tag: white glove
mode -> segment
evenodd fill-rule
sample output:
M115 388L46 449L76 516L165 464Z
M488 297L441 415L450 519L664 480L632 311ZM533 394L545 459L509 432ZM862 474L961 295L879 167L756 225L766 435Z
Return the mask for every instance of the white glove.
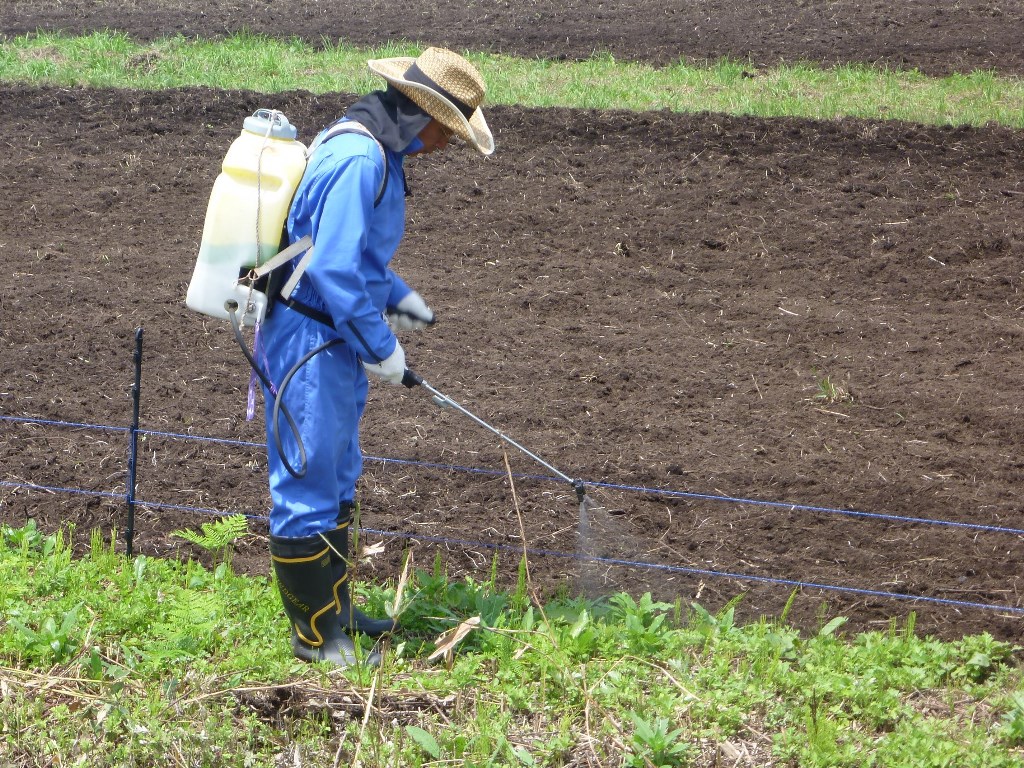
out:
M387 308L387 318L391 327L396 330L421 330L435 323L435 315L418 292L412 291L394 306Z
M367 373L377 376L392 384L401 384L406 368L405 354L400 344L396 343L395 349L389 356L379 363L374 364L363 362L363 366Z

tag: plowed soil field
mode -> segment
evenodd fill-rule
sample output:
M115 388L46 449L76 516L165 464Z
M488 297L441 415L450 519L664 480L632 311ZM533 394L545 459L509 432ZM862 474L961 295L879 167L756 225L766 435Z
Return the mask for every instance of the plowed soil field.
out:
M1006 640L1020 637L1022 496L1021 352L1024 345L1024 133L1000 128L941 128L907 124L492 107L488 113L499 151L486 160L463 148L409 162L408 232L394 266L438 311L436 327L402 337L411 366L437 388L568 476L584 479L595 502L585 534L571 486L454 410L437 408L425 391L374 385L362 434L368 460L361 494L366 537L386 544L365 579L393 578L407 549L426 567L440 551L451 573L486 577L495 556L505 579L514 579L524 534L534 580L544 591L629 589L717 608L741 594L740 615L778 615L795 589L790 618L808 626L844 614L856 630L883 627L916 611L918 629L947 637L986 630ZM243 118L259 106L282 109L308 139L354 100L353 94L97 90L0 85L0 259L7 279L0 291L0 521L18 525L33 517L48 531L71 521L83 547L94 527L124 544L135 337L143 329L135 551L208 558L171 533L209 521L213 511L251 514L253 531L233 560L242 571L267 574L265 461L262 421L245 421L248 369L227 324L192 313L184 305L210 188ZM239 29L373 44L397 36L511 53L580 56L597 49L655 61L719 56L906 64L937 73L981 66L1020 73L1020 48L1004 39L1022 4L924 3L857 5L865 24L818 4L697 4L666 24L670 4L509 3L470 7L382 4L351 23L338 15L343 4L210 2L203 15L172 2L122 2L5 2L0 35L32 29L118 27L142 38L176 33L215 36Z

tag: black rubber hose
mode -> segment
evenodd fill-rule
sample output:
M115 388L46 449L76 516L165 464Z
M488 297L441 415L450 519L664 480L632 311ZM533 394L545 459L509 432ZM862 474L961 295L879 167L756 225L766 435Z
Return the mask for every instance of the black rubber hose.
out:
M345 343L343 339L337 338L328 341L315 348L301 358L288 372L282 381L275 396L270 429L274 444L282 463L288 472L296 479L301 479L307 474L307 464L305 449L297 426L289 411L283 404L283 396L292 378L306 363L316 355L332 346ZM261 369L246 345L237 316L238 303L229 300L224 306L229 316L236 340L250 365L264 386L266 392L273 392L273 385ZM297 471L286 458L278 427L281 414L283 414L299 450L301 466ZM406 368L401 383L408 388L412 388L423 383L423 378Z
M288 383L302 366L318 353L335 344L344 342L340 339L334 339L317 347L298 361L286 375L274 399L274 406L270 429L275 447L286 470L296 479L302 479L308 470L305 450L297 425L287 408L283 405L282 397ZM236 313L238 306L236 302L228 301L225 306L229 316L236 340L250 365L264 386L266 392L273 392L273 385L256 362L246 345ZM297 471L286 458L278 427L280 414L283 414L298 447L300 458L300 467Z
M306 354L290 369L282 381L274 400L274 404L271 429L278 454L287 471L297 479L302 479L305 475L307 470L305 449L293 420L283 402L283 396L292 378L306 363L316 355L332 346L346 343L342 338L336 338L323 343ZM284 449L277 426L281 411L285 415L299 448L302 465L299 471L294 470L284 455Z

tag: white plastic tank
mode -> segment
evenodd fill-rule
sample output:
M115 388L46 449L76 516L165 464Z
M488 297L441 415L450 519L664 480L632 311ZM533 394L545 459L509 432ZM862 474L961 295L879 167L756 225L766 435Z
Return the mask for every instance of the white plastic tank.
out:
M186 297L187 308L221 319L229 319L228 305L232 303L241 325L253 326L264 317L267 301L266 295L251 288L248 282L240 282L253 267L263 264L278 252L283 228L292 199L306 165L305 146L296 140L297 131L280 111L261 109L244 121L242 131L229 148L209 200L198 257Z

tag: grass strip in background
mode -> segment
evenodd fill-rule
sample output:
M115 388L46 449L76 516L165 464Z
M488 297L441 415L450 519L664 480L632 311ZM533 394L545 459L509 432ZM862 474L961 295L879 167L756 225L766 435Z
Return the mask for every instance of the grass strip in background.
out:
M581 62L558 62L469 53L488 83L488 103L526 106L723 113L767 117L790 116L815 119L853 117L944 125L980 125L996 123L1016 128L1024 128L1024 81L983 72L934 78L912 71L888 71L857 64L826 68L802 64L759 70L743 62L723 61L704 67L682 64L661 68L619 61L606 54ZM178 37L140 45L121 33L95 33L80 37L41 33L0 41L0 80L69 86L157 89L197 86L270 92L302 89L317 93L333 91L360 93L381 87L381 80L367 72L366 59L417 54L420 49L410 44L392 44L369 50L340 45L318 48L297 40L277 40L242 34L220 41L188 40Z

